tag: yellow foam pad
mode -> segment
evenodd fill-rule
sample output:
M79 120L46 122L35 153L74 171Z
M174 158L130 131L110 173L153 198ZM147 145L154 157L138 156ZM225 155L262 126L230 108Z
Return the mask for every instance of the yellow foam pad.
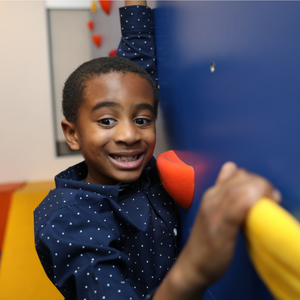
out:
M24 187L16 191L13 195L10 208L4 241L3 252L1 257L0 282L0 299L7 300L60 300L64 298L62 296L45 274L35 250L34 233L34 227L33 212L36 207L48 193L50 189L54 188L54 182L36 182L26 184Z
M276 299L289 300L293 300L300 299L300 224L294 217L276 203L268 199L264 198L255 205L250 211L247 217L244 232L248 241L248 248L252 261L255 266L257 271Z

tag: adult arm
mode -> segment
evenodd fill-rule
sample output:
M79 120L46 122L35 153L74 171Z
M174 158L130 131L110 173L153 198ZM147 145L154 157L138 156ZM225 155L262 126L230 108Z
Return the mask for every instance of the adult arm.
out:
M177 260L158 289L153 298L155 300L162 299L166 300L170 299L175 300L183 299L187 300L194 299L200 299L209 285L213 283L221 277L229 265L232 258L238 231L243 225L249 209L263 196L279 201L281 196L272 186L268 181L261 177L250 173L242 169L238 169L234 163L226 163L221 170L214 186L207 191L204 195L191 233L187 243Z

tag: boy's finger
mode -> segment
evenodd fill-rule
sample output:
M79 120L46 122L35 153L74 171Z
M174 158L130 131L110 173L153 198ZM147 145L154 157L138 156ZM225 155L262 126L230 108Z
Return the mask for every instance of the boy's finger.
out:
M227 162L225 163L224 163L219 173L215 183L217 184L224 181L230 177L237 169L237 167L235 163L233 162Z

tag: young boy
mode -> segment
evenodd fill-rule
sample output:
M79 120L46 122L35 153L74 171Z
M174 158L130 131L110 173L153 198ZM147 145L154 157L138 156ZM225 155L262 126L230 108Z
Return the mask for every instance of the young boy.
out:
M148 74L139 66L123 58L101 58L85 63L73 72L66 82L63 95L63 109L66 119L61 122L68 145L74 150L80 150L84 157L85 161L62 172L55 177L56 189L52 190L35 211L35 228L36 248L47 275L67 299L169 299L199 299L207 287L221 276L230 262L234 248L237 231L242 225L248 210L262 195L279 200L271 185L262 178L239 169L232 163L224 164L215 185L205 193L188 242L179 255L177 245L178 220L174 204L161 185L152 156L155 145L155 123L158 101L156 88Z
M117 295L110 297L120 297L125 294L129 298L143 298L155 288L177 256L176 242L177 220L174 205L160 185L152 156L155 145L155 119L157 112L157 93L151 79L143 69L124 58L101 58L83 64L68 78L64 89L63 110L67 120L61 121L68 145L74 150L80 150L85 158L84 162L56 176L57 189L53 190L35 212L37 250L48 276L57 286L67 299L93 299L93 297L108 297L113 290Z

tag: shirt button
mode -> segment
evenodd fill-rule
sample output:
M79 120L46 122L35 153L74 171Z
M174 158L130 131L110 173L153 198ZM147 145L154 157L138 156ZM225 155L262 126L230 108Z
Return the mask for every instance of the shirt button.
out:
M175 227L173 230L174 236L177 236L177 229Z

